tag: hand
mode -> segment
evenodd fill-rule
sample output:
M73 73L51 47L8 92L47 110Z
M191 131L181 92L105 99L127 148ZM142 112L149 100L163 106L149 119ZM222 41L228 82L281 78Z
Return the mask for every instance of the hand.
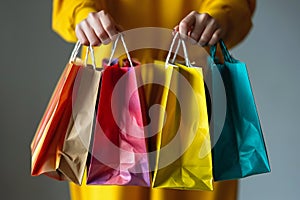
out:
M101 44L107 44L112 40L113 36L117 34L121 29L119 25L117 25L113 19L109 14L102 10L96 13L90 13L86 19L82 21L76 26L75 31L77 37L80 42L85 45L90 45L97 46Z
M215 44L221 39L225 32L217 21L207 13L199 13L195 11L191 11L184 19L182 19L178 26L175 27L175 31L179 31L179 32L183 37L186 36L190 36L193 41L198 43L202 46L210 45L214 45Z

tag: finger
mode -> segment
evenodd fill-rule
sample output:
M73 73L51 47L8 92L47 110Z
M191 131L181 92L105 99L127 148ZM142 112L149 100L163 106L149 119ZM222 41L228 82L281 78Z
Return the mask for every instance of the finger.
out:
M195 11L190 12L184 19L183 18L179 24L179 32L183 37L187 36L189 32L194 25L196 21L196 16L197 12Z
M84 21L77 25L75 32L76 30L76 34L80 42L85 45L90 45L90 44L95 46L100 44L101 43L98 39L94 32L90 27L87 22L88 21Z
M82 29L89 42L89 46L90 45L96 46L101 44L101 42L98 37L94 31L94 30L88 22L89 21L83 21L81 24Z
M194 26L190 34L190 37L197 42L199 41L202 34L205 29L206 25L207 27L208 22L211 17L208 14L204 13L205 14L201 14L197 16Z
M113 19L107 12L106 14L103 10L103 12L99 12L100 18L99 18L101 22L102 26L106 33L107 35L108 33L109 38L112 39L114 35L116 35L118 33L115 21Z
M109 39L109 37L108 35L105 31L103 27L99 18L98 13L90 13L87 19L89 25L94 32L98 39L101 43L105 43L103 42Z
M179 25L176 25L173 29L172 34L174 37L176 33L179 32Z
M116 27L117 32L123 32L125 30L124 27L120 26L122 25L117 24L115 25Z
M79 25L77 25L75 29L76 36L78 40L79 40L81 44L85 45L89 45L89 42L83 31Z
M102 25L99 19L95 19L94 26L93 25L94 31L95 33L98 38L101 42L101 43L106 44L108 44L110 41L110 39L108 35Z
M178 32L179 30L179 25L176 25L173 29L173 31Z
M219 27L217 23L216 24L215 20L211 20L207 25L202 33L200 38L199 43L202 46L206 46L208 44L212 37L214 33Z
M210 41L207 43L211 46L217 44L218 41L222 38L222 34L223 30L221 29L217 29L212 36Z

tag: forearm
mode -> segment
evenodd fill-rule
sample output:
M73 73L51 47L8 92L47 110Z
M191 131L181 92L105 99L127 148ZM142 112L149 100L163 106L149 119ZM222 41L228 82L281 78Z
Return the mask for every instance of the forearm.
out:
M69 42L76 42L77 38L75 32L75 28L77 24L87 17L90 12L95 12L99 10L100 4L99 2L97 5L96 1L88 0L53 0L52 23L52 29L56 32L64 39Z

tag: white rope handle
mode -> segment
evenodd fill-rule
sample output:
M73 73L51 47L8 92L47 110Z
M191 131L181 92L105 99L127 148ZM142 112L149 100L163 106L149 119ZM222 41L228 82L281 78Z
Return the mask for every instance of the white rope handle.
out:
M179 39L178 44L174 54L173 57L172 62L170 63L175 63L175 60L178 54L179 49L182 44L183 51L184 53L184 57L186 65L186 66L191 67L191 63L190 63L188 54L187 49L185 42L185 41L180 38Z
M89 53L91 56L91 57L93 69L96 69L96 64L95 60L94 51L92 45L89 45L88 49L87 47L85 58L84 65L87 66L87 64Z
M116 39L113 44L110 57L109 59L108 66L110 66L112 62L112 60L116 50L117 44L120 38L127 56L127 58L129 62L131 67L133 67L133 64L130 56L125 42L124 39L123 35L120 33L119 33Z
M77 41L72 52L70 57L69 62L74 62L81 46L81 45L80 41Z
M87 66L88 57L89 55L90 48L89 46L86 50L85 58L84 63L85 66Z
M177 46L172 59L171 63L174 63L178 53L179 49L181 45L180 38L177 44Z
M165 63L165 67L166 69L169 62L171 55L171 53L172 51L176 40L179 35L179 34L180 33L176 32L175 36L174 36L170 46L169 51L166 58Z

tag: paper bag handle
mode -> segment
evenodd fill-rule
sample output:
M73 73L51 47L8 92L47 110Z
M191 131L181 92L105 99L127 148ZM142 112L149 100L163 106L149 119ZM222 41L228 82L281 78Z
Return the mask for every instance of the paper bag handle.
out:
M87 62L89 54L91 56L93 69L96 69L95 57L94 52L92 45L90 45L87 47L84 63L84 65L87 66ZM75 62L76 58L76 56L77 56L82 45L80 42L81 41L77 41L72 52L70 57L69 62Z
M172 51L175 43L178 37L178 44L175 51L172 59L171 64L174 64L176 58L179 50L180 46L182 46L184 54L184 58L185 60L186 66L190 67L191 65L190 63L188 54L186 46L185 41L179 37L179 33L177 31L175 35L176 36L174 36L171 44L170 47L165 63L166 64L166 68L170 60L171 54Z
M111 49L111 54L109 59L108 66L110 66L112 62L113 56L114 56L118 41L119 41L120 38L122 43L127 56L127 58L129 62L131 67L133 67L133 64L130 56L125 42L124 39L123 35L120 33L119 33L116 39L113 44L112 51Z
M233 62L234 60L230 54L223 40L221 40L220 39L219 44L221 48L222 53L224 60L224 61L229 62ZM210 55L215 62L216 60L216 56L217 44L210 47Z
M81 46L81 45L80 41L77 41L74 47L70 57L69 62L74 62Z
M91 56L92 64L94 70L96 69L96 65L94 51L92 45L89 45L89 47L87 47L85 58L84 65L87 66L88 57L89 55Z

